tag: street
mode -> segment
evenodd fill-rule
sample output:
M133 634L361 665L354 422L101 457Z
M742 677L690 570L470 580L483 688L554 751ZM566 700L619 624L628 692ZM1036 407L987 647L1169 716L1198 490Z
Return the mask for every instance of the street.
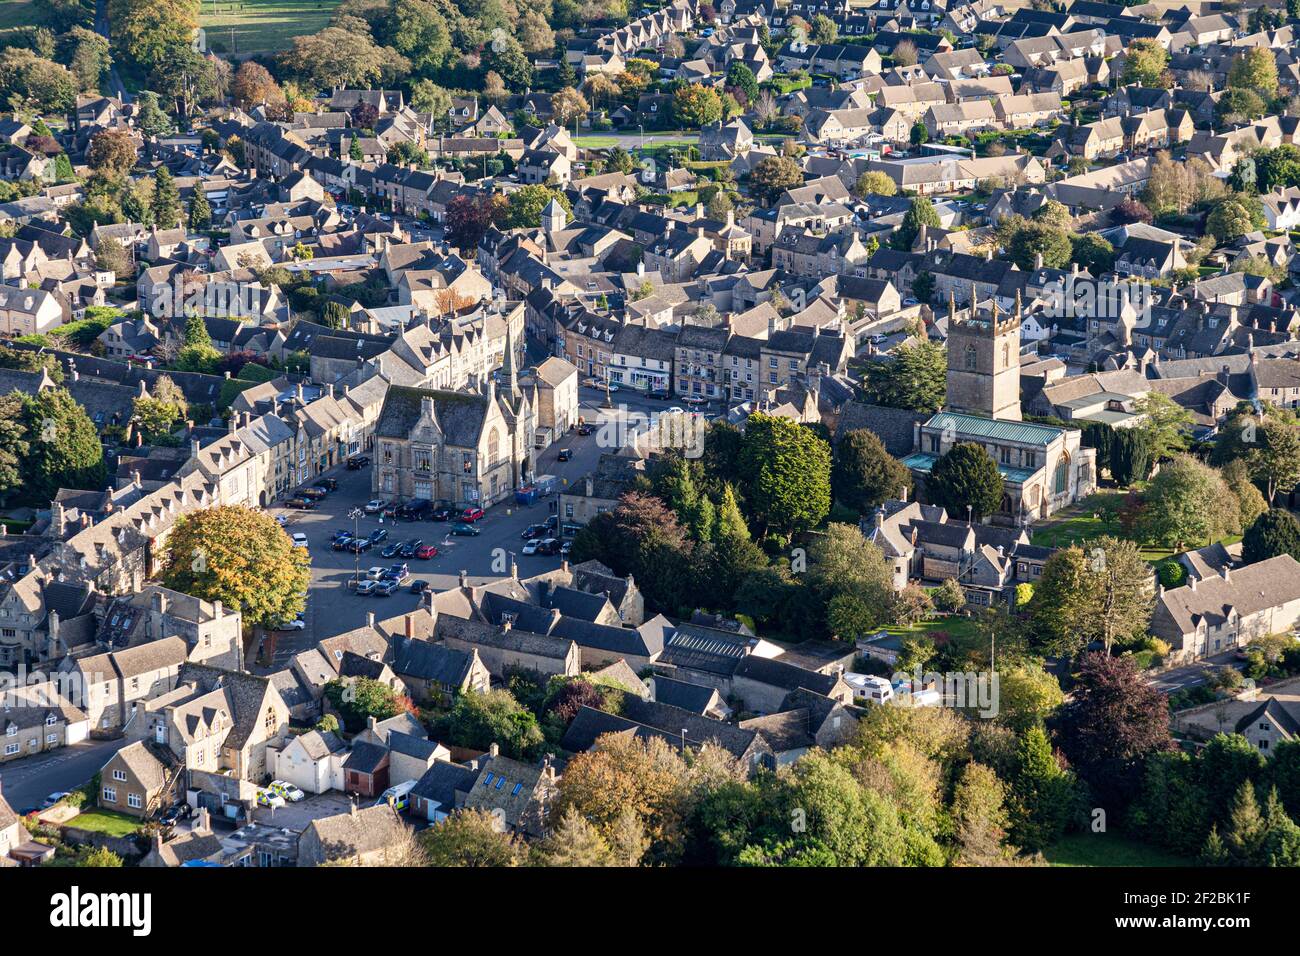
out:
M129 742L126 738L106 741L89 741L0 765L0 789L6 801L17 811L38 807L49 793L61 791L69 791L81 786L91 779L115 753Z
M1207 682L1204 671L1215 667L1232 666L1239 670L1244 667L1244 662L1237 658L1235 650L1230 651L1189 664L1170 669L1149 680L1150 685L1162 693L1169 694Z
M261 674L284 667L294 655L314 646L319 640L365 625L369 611L379 619L394 617L419 607L421 597L410 592L410 584L417 579L427 580L436 592L456 587L463 569L472 585L507 574L512 556L522 578L559 567L560 556L522 555L522 531L530 525L544 523L557 504L557 493L527 506L519 506L512 497L490 508L478 523L481 535L473 537L451 536L446 522L410 522L366 514L355 520L347 514L378 495L371 488L372 467L353 472L340 467L329 473L339 481L339 488L308 511L272 507L269 513L286 515L286 532L306 534L312 563L304 630L276 632L270 667L254 667ZM580 415L597 427L589 437L567 432L537 458L535 473L557 476L561 488L593 471L602 452L616 450L602 447L624 431L598 427L602 414L617 420L667 408L666 403L618 393L611 398L626 407L602 411L603 390L582 388ZM433 559L407 559L411 575L391 596L358 596L347 584L359 570L363 578L369 568L398 564L402 558L382 558L379 552L392 541L405 542L413 538L435 545L439 552ZM331 549L334 532L344 530L365 536L381 527L389 530L389 539L361 555ZM572 459L564 463L556 460L561 447L572 450Z

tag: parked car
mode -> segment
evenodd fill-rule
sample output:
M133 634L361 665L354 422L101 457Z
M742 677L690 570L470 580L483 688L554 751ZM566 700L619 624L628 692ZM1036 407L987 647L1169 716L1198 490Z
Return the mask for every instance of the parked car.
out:
M45 797L40 808L42 810L47 810L54 806L67 797L71 795L70 792L58 791L50 794Z
M374 592L377 582L369 580L365 580L360 582L356 587L356 593L360 596L369 596Z
M481 519L485 516L483 509L475 506L471 506L464 509L460 516L462 521L471 522L475 522Z
M572 459L572 450L569 448L561 448L558 454L558 461L565 462Z
M278 808L283 807L287 804L285 798L272 790L267 789L265 790L260 790L257 795L257 803L261 806L272 808Z
M324 477L314 483L314 487L329 492L337 491L339 486L337 479L332 477Z
M455 510L450 507L443 506L434 509L429 516L430 520L439 522L451 520L455 515Z
M542 541L542 538L533 538L525 543L522 548L522 554L527 555L532 555L537 553Z
M394 541L389 544L380 552L382 557L387 558L392 558L398 555L402 547L400 543Z
M577 434L580 436L588 436L593 433L593 429L591 425L585 423L577 427Z
M452 523L449 530L452 535L463 536L477 536L481 533L481 529L472 524L461 521Z
M375 514L383 510L386 503L383 499L372 499L363 506L363 511L367 514Z
M412 521L423 520L432 508L432 503L425 499L414 499L398 507L396 513L396 518Z
M403 563L393 565L384 571L383 579L392 580L400 583L406 580L410 574L408 565Z
M416 552L423 544L422 540L418 539L412 539L400 547L398 554L401 557L407 559L413 558Z
M530 524L521 534L521 539L528 541L542 536L548 529L546 525L542 524Z
M358 470L364 467L370 463L370 457L366 455L360 455L349 457L346 462L346 468L349 470Z
M540 541L535 552L541 555L552 556L558 554L560 549L560 541L555 538L547 538Z
M366 575L367 579L374 581L380 580L383 576L386 569L381 566L373 566L367 570Z
M438 553L437 548L431 544L424 544L415 551L415 557L419 559L426 560L435 557Z
M275 516L275 521L282 527L287 526L288 522L288 516L281 514Z
M388 538L389 534L388 529L380 528L372 531L368 537L372 544L377 544Z
M299 497L317 501L322 500L328 496L328 492L318 487L311 487L302 489L298 493Z
M351 540L347 548L355 553L359 554L369 550L372 546L372 542L367 538L359 538Z
M411 584L409 589L412 594L421 594L430 589L430 581L423 579L416 579Z
M294 546L308 549L309 547L307 536L301 532L292 533L292 539Z
M391 596L399 587L399 582L392 580L383 580L377 583L374 590L375 596Z
M315 506L315 502L306 498L300 497L296 497L288 499L284 502L284 506L288 508L304 510L312 510Z
M268 788L284 797L287 801L295 803L305 799L305 793L293 784L280 780L273 780Z
M351 533L334 538L331 545L332 549L336 551L342 551L348 549L353 539Z
M178 803L170 806L163 811L158 818L158 822L165 827L173 827L182 820L192 816L193 810L187 803Z
M566 540L561 544L560 551L560 555L567 558L571 553L573 545L573 541L571 540Z
M286 622L282 621L275 624L272 629L279 631L292 631L303 630L306 626L306 622L303 616L300 614L292 620Z

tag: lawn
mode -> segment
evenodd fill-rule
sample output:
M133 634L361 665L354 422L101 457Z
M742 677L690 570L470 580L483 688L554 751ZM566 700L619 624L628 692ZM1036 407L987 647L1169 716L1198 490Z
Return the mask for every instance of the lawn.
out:
M1050 521L1031 531L1031 543L1036 546L1061 548L1076 544L1084 544L1101 536L1125 537L1116 516L1118 506L1123 500L1124 492L1095 492L1077 504L1061 510ZM1180 552L1169 548L1142 545L1141 554L1149 563L1158 563ZM1223 545L1232 544L1241 540L1239 534L1222 538Z
M577 146L590 149L606 149L620 144L619 137L606 135L592 134L590 135L581 135L573 139Z
M67 825L75 828L104 834L115 837L131 836L140 829L141 823L139 819L123 814L102 809L94 809L73 818Z
M921 635L934 632L945 633L956 639L972 636L975 632L976 625L973 619L960 616L944 618L930 618L908 626L892 625L881 629L894 636Z
M243 53L277 51L288 48L295 36L313 34L326 27L338 4L338 0L242 0L238 2L215 2L211 0L201 0L200 23L204 30L209 48L218 53Z
M38 24L38 18L35 0L0 0L0 30L6 30L18 27L31 26Z
M1086 832L1069 835L1043 853L1050 865L1068 867L1181 867L1195 865L1195 861L1176 856L1161 849L1138 842L1118 834Z

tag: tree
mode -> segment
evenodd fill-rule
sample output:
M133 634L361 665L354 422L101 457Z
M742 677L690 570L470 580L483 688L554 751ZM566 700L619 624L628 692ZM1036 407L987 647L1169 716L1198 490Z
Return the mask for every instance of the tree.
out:
M590 110L590 106L584 96L574 88L566 88L558 91L551 97L551 105L554 116L554 120L558 125L567 126L579 119L586 116Z
M460 746L480 748L485 750L493 744L498 744L505 755L517 759L533 759L543 742L543 735L534 714L522 707L509 690L499 689L483 694L464 694L458 696L449 713L439 721L439 731L448 742Z
M910 251L922 226L930 228L939 228L942 224L930 198L923 196L917 196L912 199L910 205L894 235L894 243L896 248Z
M1086 556L1080 547L1074 546L1058 550L1049 557L1034 588L1028 611L1036 645L1046 654L1073 656L1086 646L1088 638L1077 625L1095 608L1097 601L1096 581L1090 575Z
M106 847L98 847L87 850L77 861L76 866L86 868L120 868L124 865L121 857Z
M1110 453L1110 468L1113 479L1121 486L1126 487L1137 481L1145 480L1151 470L1152 456L1148 434L1143 430L1135 428L1115 430L1112 437Z
M1213 207L1206 220L1206 231L1210 234L1221 244L1237 239L1259 226L1252 204L1240 195L1231 195L1221 200Z
M13 490L21 486L24 469L24 463L30 449L29 434L24 426L23 419L24 395L16 390L0 396L0 501L5 500Z
M394 50L386 51L377 46L368 32L350 30L340 26L329 26L315 34L293 38L291 48L280 54L280 61L290 73L314 88L351 87L366 88L380 79L391 66L404 58Z
M227 607L240 610L245 623L267 627L292 619L305 608L305 598L310 579L310 563L306 550L297 547L270 515L239 506L219 506L196 511L179 518L168 539L161 577L165 586L208 601L220 601Z
M924 341L913 345L902 346L886 361L873 363L867 367L864 390L869 401L875 404L893 408L904 408L919 412L932 414L942 407L946 396L947 366L946 353L941 345Z
M63 388L45 390L24 397L23 420L28 440L28 453L23 462L24 485L29 498L39 501L51 501L60 488L103 488L105 480L105 464L97 430L81 405Z
M138 423L146 441L153 442L170 434L172 427L177 419L177 411L172 405L147 396L137 396L133 401L133 418Z
M894 65L901 67L914 66L918 60L918 52L916 44L910 40L903 40L896 45L892 54Z
M1140 639L1148 632L1154 601L1153 569L1142 557L1136 542L1105 536L1091 542L1089 572L1095 582L1096 609L1086 617L1096 638L1100 640L1108 654L1115 643L1128 644Z
M1262 442L1250 451L1247 464L1253 478L1264 486L1266 500L1271 502L1277 494L1288 492L1300 484L1300 435L1292 422L1278 416L1267 416L1258 428Z
M1139 200L1130 194L1118 204L1112 211L1112 219L1117 223L1124 224L1139 223L1151 223L1153 218L1151 211Z
M284 102L285 96L279 85L264 66L252 60L245 60L237 69L231 82L231 94L237 106L245 110L249 110L261 104L273 105Z
M816 526L830 510L830 448L813 430L791 420L755 413L747 421L741 451L741 468L747 479L747 500L756 519L764 525L787 533Z
M999 689L1000 695L998 719L1017 732L1024 732L1049 720L1064 702L1065 696L1056 677L1034 661L1026 661L1022 663L999 667Z
M1010 853L1003 845L1008 822L1004 802L1005 791L1002 783L992 769L973 761L962 769L954 794L952 813L956 830L956 841L959 848L959 860L963 865L982 866L995 865L1006 860Z
M154 173L154 188L151 207L154 221L160 229L173 229L179 220L179 193L172 176L166 166L160 165ZM201 185L196 185L196 191L201 193Z
M505 215L507 226L511 228L536 228L540 226L542 212L553 199L559 202L568 215L572 216L572 208L567 196L561 191L542 184L530 184L509 193L508 208Z
M1238 529L1236 514L1223 508L1223 502L1231 499L1231 494L1217 471L1189 456L1180 455L1164 465L1150 483L1144 498L1145 505L1141 525L1147 540L1171 546L1208 544Z
M1242 560L1248 564L1264 560L1283 554L1288 554L1300 561L1300 524L1290 512L1281 508L1273 508L1260 515L1248 528L1242 540Z
M876 170L867 170L860 175L854 187L854 193L861 198L871 195L892 196L897 193L897 185L886 173Z
M574 807L569 806L547 837L534 846L531 858L535 865L563 867L606 867L615 865L612 852L599 831L579 814Z
M414 83L412 87L411 107L416 111L430 114L434 117L446 117L452 106L452 99L449 91L427 79L421 78Z
M768 156L759 161L751 172L749 182L750 193L757 199L765 203L771 203L784 191L803 184L803 173L796 161L784 156Z
M1072 261L1078 262L1080 267L1095 275L1101 275L1112 270L1116 255L1116 251L1111 243L1096 233L1084 233L1070 236L1072 248Z
M831 475L831 482L836 500L864 514L877 507L885 500L898 498L912 486L911 472L905 466L886 451L878 436L868 429L855 429L844 433L835 449Z
M752 103L759 98L760 90L758 82L752 69L741 60L737 59L732 61L727 70L726 77L726 85L735 89L744 95L746 103Z
M137 157L136 147L128 131L120 127L113 127L97 133L91 138L87 153L87 163L93 171L107 180L115 182L120 181L135 164Z
M1077 811L1078 797L1075 781L1070 773L1059 766L1044 728L1034 723L1020 737L1017 753L1017 768L1011 788L1010 813L1012 838L1017 845L1031 851L1040 850L1052 845L1062 836Z
M354 678L336 679L326 684L325 694L331 704L342 715L345 727L353 733L366 727L368 719L387 720L408 710L409 701L383 682L369 678Z
M1041 265L1050 269L1066 268L1072 260L1073 246L1067 231L1043 223L1031 222L1016 231L1008 250L1011 260L1023 269L1030 270L1038 267L1041 259Z
M120 241L113 236L105 236L99 242L95 252L95 260L96 268L102 271L114 273L115 280L129 276L133 271L133 264L130 256Z
M1194 422L1190 413L1163 393L1152 391L1137 401L1134 406L1135 412L1143 417L1138 427L1145 437L1152 463L1157 463L1168 459L1176 453L1186 450Z
M201 187L196 185L187 210L187 219L190 230L198 232L207 230L211 227L212 219L212 213L211 206Z
M472 195L462 194L455 197L448 203L445 219L446 237L465 254L475 249L483 237L492 226L507 215L508 204L502 197L480 193Z
M198 0L110 0L107 6L108 19L113 24L112 41L121 61L132 65L147 74L170 51L190 46L194 32L198 25Z
M856 614L869 614L870 623L849 629L832 626L832 632L847 638L864 632L867 627L889 622L894 597L891 570L880 548L866 539L854 525L830 523L823 536L818 537L808 550L808 583L829 603L840 597L851 597L856 603L850 609ZM851 607L841 605L838 613L845 614Z
M935 462L926 485L927 495L931 502L943 506L951 515L960 518L965 516L969 507L972 519L979 519L996 513L1002 505L1004 482L996 463L982 446L971 442L959 442Z
M959 612L967 605L964 591L956 579L951 577L945 579L940 586L934 589L932 596L935 607L940 613L953 614Z
M1101 797L1126 799L1135 789L1142 759L1149 755L1173 749L1166 700L1160 692L1146 683L1131 656L1115 657L1099 652L1089 652L1081 656L1078 679L1071 697L1058 713L1059 742L1070 763Z
M1124 83L1134 83L1149 87L1167 86L1166 73L1169 63L1169 53L1157 40L1135 39L1127 47L1123 78Z
M492 813L473 809L464 809L456 812L443 822L424 831L420 838L429 865L437 867L509 867L519 865L527 850L513 835L508 833Z
M1271 100L1278 95L1278 73L1274 52L1268 47L1251 47L1235 58L1228 72L1227 85L1230 89L1245 89L1251 91L1264 100Z

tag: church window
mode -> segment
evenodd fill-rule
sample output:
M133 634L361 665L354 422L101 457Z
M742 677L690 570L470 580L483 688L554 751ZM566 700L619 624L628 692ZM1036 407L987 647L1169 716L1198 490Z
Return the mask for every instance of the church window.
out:
M1056 466L1054 477L1054 494L1060 494L1065 493L1068 489L1068 462L1062 461Z
M1004 341L1002 352L1002 363L1004 368L1010 368L1010 344L1005 342Z
M966 370L976 370L977 366L977 350L973 345L966 348L964 357L965 367Z
M494 426L489 435L488 446L488 462L490 467L495 465L499 456L499 435L497 430Z

